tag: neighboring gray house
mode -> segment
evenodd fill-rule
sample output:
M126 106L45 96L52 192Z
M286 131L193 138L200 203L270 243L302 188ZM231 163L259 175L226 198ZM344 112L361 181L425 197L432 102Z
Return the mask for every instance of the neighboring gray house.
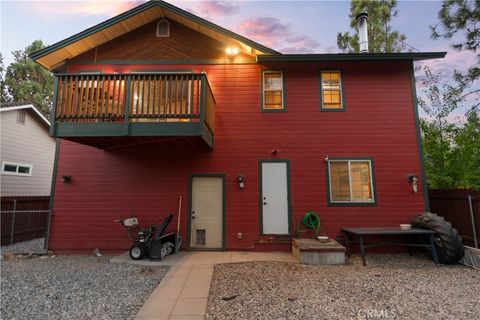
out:
M1 128L1 160L0 177L1 183L0 196L46 196L50 195L52 174L54 162L55 146L55 139L49 136L49 131L50 123L32 104L5 104L0 108Z

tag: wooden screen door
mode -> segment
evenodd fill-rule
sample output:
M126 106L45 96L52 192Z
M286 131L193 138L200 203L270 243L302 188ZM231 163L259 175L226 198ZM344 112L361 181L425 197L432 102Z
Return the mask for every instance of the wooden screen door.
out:
M190 247L200 249L219 249L223 247L223 177L212 176L214 177L193 177L192 182L191 197L192 201L191 206L191 236Z
M284 161L278 161L274 162L261 162L261 199L262 217L262 233L266 234L285 235L290 234L289 221L290 206L289 191L289 169L288 162Z

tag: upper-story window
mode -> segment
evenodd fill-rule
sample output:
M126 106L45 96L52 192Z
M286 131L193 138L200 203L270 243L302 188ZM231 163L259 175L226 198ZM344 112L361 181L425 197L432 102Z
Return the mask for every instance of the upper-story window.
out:
M322 110L343 110L344 106L343 104L342 83L341 71L321 71L321 106Z
M169 37L170 35L170 24L168 20L164 19L158 21L156 31L156 36L159 37Z
M374 183L372 173L372 160L368 159L339 159L337 160L328 160L328 167L329 199L330 204L374 204Z
M285 105L284 102L284 83L283 72L279 71L263 71L262 73L263 97L263 102L262 109L268 111L275 111L284 110Z
M16 123L19 124L24 125L26 120L26 114L27 114L25 110L17 110L17 112Z

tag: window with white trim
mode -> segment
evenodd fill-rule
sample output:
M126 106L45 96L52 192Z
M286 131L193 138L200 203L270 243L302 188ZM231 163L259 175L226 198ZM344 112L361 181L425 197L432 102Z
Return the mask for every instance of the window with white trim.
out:
M22 164L11 162L2 161L1 174L6 175L32 176L33 165L29 164Z
M345 160L328 160L329 199L331 203L374 203L374 187L372 175L372 160Z
M263 104L262 108L265 110L279 110L284 109L284 103L283 72L279 71L262 71L263 95Z

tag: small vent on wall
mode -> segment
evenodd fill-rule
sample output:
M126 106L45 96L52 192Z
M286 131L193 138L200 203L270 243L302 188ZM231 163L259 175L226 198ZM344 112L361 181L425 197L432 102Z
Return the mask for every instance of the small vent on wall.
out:
M25 124L26 116L26 111L24 110L17 110L17 114L16 123L19 124L23 125Z
M164 19L158 21L156 31L156 36L159 37L169 37L170 35L170 24L168 20Z

